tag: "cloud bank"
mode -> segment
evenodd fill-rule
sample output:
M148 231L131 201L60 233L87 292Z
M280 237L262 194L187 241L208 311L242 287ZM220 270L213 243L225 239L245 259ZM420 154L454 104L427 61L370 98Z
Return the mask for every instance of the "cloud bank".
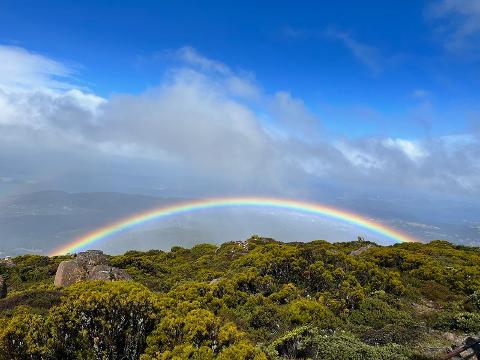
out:
M219 61L206 58L194 49L186 47L173 52L176 61L161 84L139 95L116 94L106 99L75 85L72 79L73 69L58 61L16 47L0 46L0 178L42 188L54 186L71 190L105 190L132 191L134 185L143 189L162 189L166 195L199 196L237 194L278 195L320 198L333 187L340 190L409 193L416 191L446 193L455 196L478 196L480 192L480 140L474 133L437 138L413 139L368 137L351 139L341 134L326 134L321 122L302 100L281 89L273 93L266 92L250 73L239 73Z

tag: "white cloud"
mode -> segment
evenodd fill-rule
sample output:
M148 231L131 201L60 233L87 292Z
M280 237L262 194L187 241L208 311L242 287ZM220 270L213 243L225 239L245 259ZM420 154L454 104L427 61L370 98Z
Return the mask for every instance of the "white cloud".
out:
M437 32L443 36L443 42L446 48L453 52L461 52L478 49L478 42L480 39L480 2L477 0L439 0L441 1L432 2L427 9L426 14L428 18L437 22Z
M374 171L376 169L381 169L384 167L384 163L381 158L380 158L370 151L366 150L359 146L346 142L340 142L335 146L349 162L356 168L360 170Z
M268 107L277 127L276 132L286 138L293 136L305 140L318 139L320 123L319 119L310 112L301 99L295 98L289 93L284 91L278 91L270 97Z
M358 60L370 69L372 73L377 74L381 72L382 68L379 54L377 49L373 47L363 43L355 39L348 33L335 30L329 29L326 33L330 38L338 40L342 42L352 53Z
M24 75L22 88L8 80L0 89L0 166L3 177L17 178L18 173L29 171L25 176L41 185L41 179L48 179L48 183L65 183L70 175L77 187L86 182L101 189L112 185L104 179L114 177L116 185L132 181L160 183L168 189L174 187L185 196L230 193L276 193L286 196L297 193L316 194L318 181L336 186L374 188L381 186L401 190L418 189L443 191L447 189L452 193L480 193L480 141L472 134L469 141L455 141L451 139L411 140L396 138L329 139L322 133L319 121L301 100L284 91L268 94L247 75L236 72L224 64L204 57L191 49L180 52L189 61L169 72L169 77L156 88L139 95L118 95L105 99L75 88L62 89L56 86L57 76L69 73L50 70L53 62L59 69L65 66L47 58L21 71ZM24 63L34 63L39 56L20 49L15 49L26 58ZM241 85L231 85L237 78ZM33 80L27 80L30 71Z
M426 152L419 144L412 141L401 139L396 139L388 138L383 141L383 145L388 148L397 149L403 152L407 157L413 161L418 161L422 159L427 155Z
M210 80L214 80L220 83L233 95L250 100L260 100L262 95L261 90L255 80L253 74L244 71L238 74L225 64L218 61L212 60L200 54L194 49L190 47L183 47L174 52L174 57L190 66L199 70L203 73L207 73L210 77Z
M48 89L29 90L17 90L4 87L0 89L0 104L3 104L0 111L0 125L8 125L14 127L24 126L33 129L42 129L49 130L61 129L65 130L70 129L76 129L90 125L94 122L95 116L100 109L100 106L106 102L106 100L93 94L88 94L76 89L64 91L60 91Z
M228 66L220 62L207 58L199 53L191 47L187 46L179 49L175 52L177 57L182 60L192 65L199 66L202 70L218 72L218 73L226 75L230 75L231 71Z
M72 69L59 62L53 60L42 55L30 52L22 48L10 46L0 45L0 86L12 89L28 89L28 90L41 88L58 89L66 89L73 87L66 81L73 73Z

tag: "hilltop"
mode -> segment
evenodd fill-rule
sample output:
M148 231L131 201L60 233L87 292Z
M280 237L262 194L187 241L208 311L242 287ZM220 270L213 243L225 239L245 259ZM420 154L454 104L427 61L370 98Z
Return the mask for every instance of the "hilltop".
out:
M246 241L225 243L219 246L204 244L189 248L174 247L169 251L130 251L120 256L108 256L105 264L128 274L129 281L81 281L65 288L54 287L54 278L61 261L72 260L72 256L50 257L26 254L0 263L0 273L8 286L8 296L0 301L0 359L185 359L421 359L434 359L445 354L448 347L461 343L468 335L479 335L480 326L480 249L436 241L426 244L413 243L382 246L363 241L332 243L321 241L289 243L254 236Z

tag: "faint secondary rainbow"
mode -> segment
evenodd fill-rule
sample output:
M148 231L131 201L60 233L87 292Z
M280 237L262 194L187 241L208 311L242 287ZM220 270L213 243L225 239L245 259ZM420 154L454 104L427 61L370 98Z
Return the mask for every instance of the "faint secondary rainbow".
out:
M265 207L296 211L324 216L343 221L369 230L389 238L398 242L417 242L418 240L413 237L387 226L371 220L354 213L336 208L319 204L286 199L255 197L229 197L225 198L215 198L177 203L139 213L122 219L84 235L67 244L52 251L51 256L77 252L95 243L117 234L125 230L148 222L166 217L194 211L230 207L248 206L253 207Z

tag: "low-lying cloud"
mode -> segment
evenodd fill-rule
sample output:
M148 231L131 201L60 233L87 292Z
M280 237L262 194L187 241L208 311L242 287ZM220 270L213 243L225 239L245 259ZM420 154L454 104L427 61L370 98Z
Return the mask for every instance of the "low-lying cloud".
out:
M439 138L413 139L367 137L352 139L339 134L324 134L321 121L309 110L302 100L281 89L273 93L265 92L250 73L239 73L220 62L206 58L193 49L187 47L174 52L177 61L160 85L139 95L119 94L104 98L72 84L71 76L73 72L68 66L44 56L14 47L0 46L0 63L0 178L21 179L37 187L56 186L80 191L88 183L88 189L107 190L111 188L128 191L132 182L139 188L162 188L166 194L172 193L188 196L200 196L241 193L308 197L321 195L323 185L364 190L380 189L397 192L422 191L478 196L480 192L480 144L478 136L473 133Z

